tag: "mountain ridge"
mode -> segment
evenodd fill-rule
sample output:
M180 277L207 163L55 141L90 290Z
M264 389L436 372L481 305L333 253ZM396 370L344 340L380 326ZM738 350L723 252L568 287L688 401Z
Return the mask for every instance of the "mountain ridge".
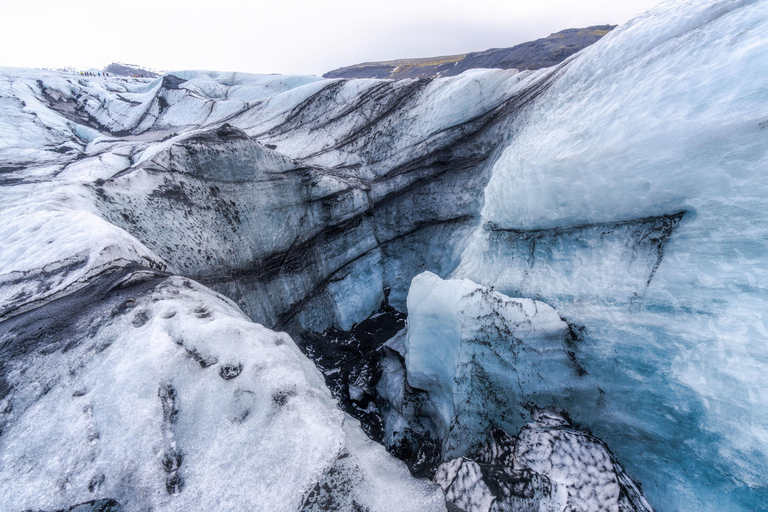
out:
M372 78L385 79L430 78L457 75L469 69L486 68L534 70L552 66L558 64L570 56L594 43L616 27L616 25L597 25L584 28L572 28L553 33L546 37L505 48L491 48L483 51L460 54L420 58L409 58L384 61L365 62L332 70L324 74L323 78Z

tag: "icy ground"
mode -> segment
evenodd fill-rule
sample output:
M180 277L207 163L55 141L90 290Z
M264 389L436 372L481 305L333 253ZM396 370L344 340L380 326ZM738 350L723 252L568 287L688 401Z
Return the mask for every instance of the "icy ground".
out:
M479 194L489 175L483 169L500 129L539 91L548 74L484 71L443 82L322 81L309 77L263 77L237 74L179 73L154 80L86 79L53 73L9 69L2 71L0 133L2 233L0 288L0 412L0 501L11 510L59 510L93 502L92 508L117 504L124 510L206 510L224 504L231 510L445 510L444 496L437 484L413 478L405 465L365 436L357 421L340 410L317 369L288 337L252 323L241 311L270 327L287 327L296 333L333 326L348 328L381 305L385 280L393 281L391 299L404 304L410 278L425 268L445 273L459 263L456 245L469 232L481 205ZM438 106L459 99L468 107L450 111ZM217 288L238 305L193 281L191 277ZM417 256L392 258L401 252Z
M231 301L187 279L127 270L99 283L100 298L81 290L41 308L6 320L3 348L5 388L0 475L3 510L56 510L95 498L110 497L127 510L298 510L306 499L303 510L316 510L311 503L322 500L326 510L362 509L379 510L444 510L442 495L427 482L412 479L404 465L387 454L381 446L366 438L358 424L337 408L316 368L303 356L287 334L272 332L246 318ZM323 488L323 482L336 479L331 489Z
M340 411L326 384L343 383L350 402L378 419L385 446L430 475L430 464L444 461L463 486L443 485L453 506L480 493L476 510L508 504L526 493L554 511L571 505L546 500L546 490L590 488L615 510L632 494L632 507L642 511L644 495L655 510L760 510L768 498L767 328L768 0L669 0L622 26L559 67L532 72L474 70L445 80L322 80L314 77L178 71L153 80L76 77L47 71L0 69L0 502L10 511L55 510L97 500L126 510L444 510L440 476L437 483L411 477L407 466L371 441L350 414ZM388 301L410 316L409 328L386 343L369 386L355 359L377 349L363 342L343 362L348 373L330 381L299 351L295 339L307 333L360 332L358 325ZM592 481L558 480L553 457L594 454L584 470ZM532 435L584 442L590 447L526 456ZM540 434L525 416L546 407L565 407L571 419ZM502 428L515 457L496 461L473 452Z

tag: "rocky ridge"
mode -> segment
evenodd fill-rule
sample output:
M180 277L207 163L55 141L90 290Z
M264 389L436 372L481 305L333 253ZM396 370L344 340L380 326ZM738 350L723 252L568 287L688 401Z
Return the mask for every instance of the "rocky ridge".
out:
M509 48L496 48L464 54L429 58L402 59L378 62L368 62L336 69L323 74L324 78L373 78L384 79L429 78L455 76L469 69L484 68L534 70L557 65L572 55L594 43L616 27L614 25L600 25L577 29L566 29L537 40L519 44Z

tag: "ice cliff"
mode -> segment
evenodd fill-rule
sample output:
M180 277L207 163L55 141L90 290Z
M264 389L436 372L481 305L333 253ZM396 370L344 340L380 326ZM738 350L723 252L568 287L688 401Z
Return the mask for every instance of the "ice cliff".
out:
M536 298L554 307L570 324L584 327L576 356L606 394L600 423L589 424L593 433L607 442L629 466L634 454L643 453L643 467L631 470L642 483L655 506L675 510L751 509L766 496L766 382L764 377L766 332L765 324L766 183L764 170L768 164L766 82L763 70L768 59L768 2L667 2L618 29L576 58L519 122L519 131L495 163L486 193L482 225L465 251L458 274L489 285L508 295Z
M5 510L141 510L445 510L445 506L473 510L755 510L768 499L765 358L766 213L768 9L768 1L671 0L625 24L557 67L535 71L477 70L437 80L327 80L311 77L180 71L154 79L87 78L51 72L3 69L0 76L0 500Z

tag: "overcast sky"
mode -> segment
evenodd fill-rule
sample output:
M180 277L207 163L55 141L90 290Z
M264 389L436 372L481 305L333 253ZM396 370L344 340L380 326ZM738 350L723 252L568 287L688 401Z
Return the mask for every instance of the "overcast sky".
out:
M114 61L138 64L162 70L205 69L274 73L320 74L335 68L360 62L464 53L495 47L506 47L545 36L560 29L601 24L620 24L658 3L659 0L392 0L374 2L343 0L202 1L192 0L81 0L74 2L45 0L29 1L7 1L0 9L3 20L0 36L0 66L99 68Z

